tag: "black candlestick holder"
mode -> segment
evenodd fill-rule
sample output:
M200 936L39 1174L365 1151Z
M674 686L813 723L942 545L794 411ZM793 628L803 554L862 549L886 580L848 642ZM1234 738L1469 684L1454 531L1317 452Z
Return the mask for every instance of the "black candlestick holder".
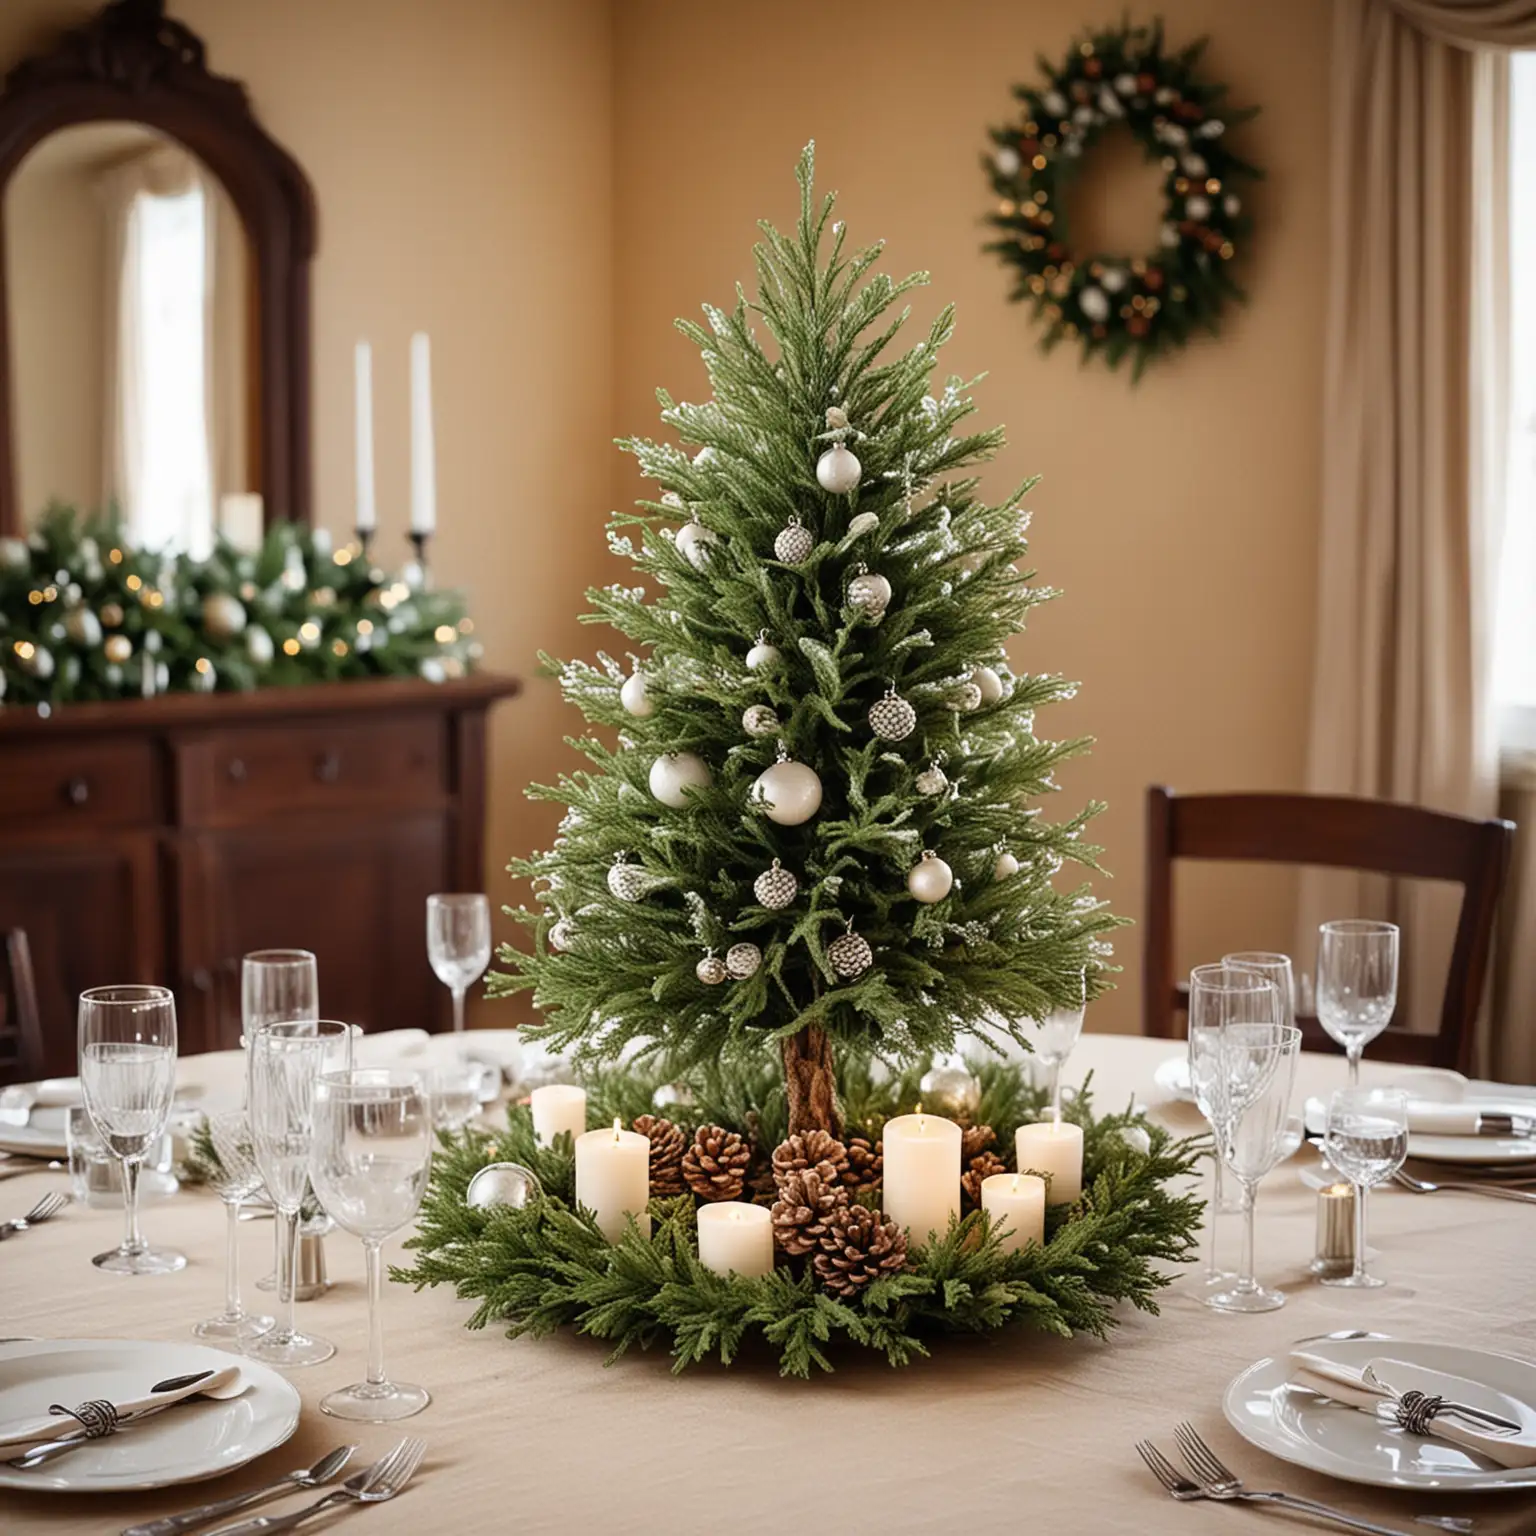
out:
M430 585L429 567L427 557L427 546L430 536L429 532L412 529L409 533L408 537L415 551L414 564L420 575L420 585L423 590L428 589Z
M354 536L360 552L361 559L367 564L371 564L371 544L374 532L373 528L356 527L354 531Z

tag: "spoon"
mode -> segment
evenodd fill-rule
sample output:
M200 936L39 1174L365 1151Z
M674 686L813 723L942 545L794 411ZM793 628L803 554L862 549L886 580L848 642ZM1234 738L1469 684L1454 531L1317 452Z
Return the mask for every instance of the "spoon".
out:
M280 1496L292 1488L312 1489L326 1485L337 1476L356 1450L356 1445L344 1445L327 1453L309 1468L296 1470L270 1483L227 1499L198 1506L183 1513L126 1528L120 1536L169 1536Z

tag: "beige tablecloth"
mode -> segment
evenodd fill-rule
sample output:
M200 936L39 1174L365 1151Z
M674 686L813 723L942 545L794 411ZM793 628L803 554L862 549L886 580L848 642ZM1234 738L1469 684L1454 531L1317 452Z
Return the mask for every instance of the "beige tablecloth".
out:
M352 1438L372 1457L407 1429L430 1439L430 1454L410 1491L396 1502L343 1516L365 1532L715 1533L908 1532L1253 1532L1308 1528L1256 1507L1175 1506L1140 1465L1132 1445L1146 1435L1172 1449L1172 1425L1187 1417L1253 1486L1285 1487L1406 1528L1417 1513L1473 1515L1483 1536L1536 1531L1536 1497L1525 1493L1473 1498L1385 1493L1315 1477L1255 1452L1223 1422L1222 1389L1241 1368L1303 1336L1360 1326L1536 1357L1536 1210L1474 1197L1383 1192L1372 1201L1372 1243L1391 1288L1362 1296L1310 1284L1315 1198L1291 1164L1272 1175L1260 1193L1260 1276L1290 1290L1285 1309L1253 1318L1213 1315L1179 1282L1155 1319L1129 1310L1111 1342L1015 1337L941 1343L932 1360L902 1371L850 1359L830 1379L786 1383L764 1359L672 1377L665 1356L634 1356L604 1370L601 1344L569 1337L515 1342L461 1327L469 1308L444 1291L386 1290L387 1354L393 1373L431 1387L432 1407L403 1426L345 1426L314 1407L324 1392L362 1375L366 1333L360 1246L339 1232L326 1240L334 1290L301 1308L302 1324L341 1346L331 1362L292 1374L306 1401L300 1431L283 1449L216 1483L111 1499L0 1492L0 1525L8 1532L104 1532L257 1483ZM191 1323L221 1305L223 1218L213 1197L191 1192L145 1213L151 1239L184 1248L192 1262L177 1276L125 1280L93 1269L88 1257L116 1240L117 1215L77 1209L0 1247L0 1334L186 1339ZM1068 1068L1069 1081L1092 1067L1100 1105L1138 1095L1177 1128L1194 1128L1193 1110L1161 1103L1152 1072L1177 1047L1143 1039L1085 1037ZM1299 1072L1298 1094L1325 1092L1343 1079L1341 1060L1307 1056ZM0 1217L23 1210L57 1174L0 1183ZM263 1222L244 1231L247 1275L267 1267L272 1228ZM230 1067L218 1057L184 1062L184 1078L211 1087ZM1226 1217L1220 1235L1235 1259L1236 1218ZM1407 1075L1366 1064L1368 1081Z

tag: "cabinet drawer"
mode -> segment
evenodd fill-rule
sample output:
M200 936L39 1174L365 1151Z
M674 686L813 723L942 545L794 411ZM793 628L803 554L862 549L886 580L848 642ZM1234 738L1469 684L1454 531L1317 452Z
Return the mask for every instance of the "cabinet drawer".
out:
M149 741L107 741L97 739L11 747L0 755L0 824L11 831L142 826L157 821L160 807L155 750Z
M182 822L187 825L231 825L282 814L371 806L433 805L446 796L447 758L444 722L439 715L398 717L388 722L327 721L222 732L217 736L177 744Z

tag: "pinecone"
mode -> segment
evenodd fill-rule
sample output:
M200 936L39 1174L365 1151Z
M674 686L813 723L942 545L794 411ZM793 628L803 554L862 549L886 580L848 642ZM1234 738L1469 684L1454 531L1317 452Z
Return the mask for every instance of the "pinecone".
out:
M813 1169L820 1173L826 1182L845 1181L849 1167L848 1153L843 1143L826 1131L818 1129L790 1136L776 1148L771 1157L776 1180L781 1184L788 1175ZM831 1172L822 1167L829 1164Z
M845 1298L852 1297L866 1284L882 1275L899 1271L905 1267L907 1254L907 1235L898 1225L866 1207L854 1204L841 1209L832 1216L813 1261L814 1274L826 1289Z
M864 1136L856 1135L849 1138L847 1145L848 1169L843 1182L851 1189L864 1190L881 1184L883 1169L883 1143L877 1140L873 1144Z
M651 1196L666 1198L684 1194L683 1159L688 1143L684 1132L670 1120L660 1116L644 1114L632 1121L634 1131L646 1136L650 1142L649 1167L649 1187Z
M972 1125L962 1130L962 1160L968 1164L980 1154L994 1146L997 1138L992 1128L986 1125Z
M1006 1166L1002 1159L991 1151L983 1151L970 1160L969 1166L961 1179L962 1188L972 1208L979 1209L981 1204L981 1185L985 1179L995 1174L1007 1172Z
M770 1211L776 1241L785 1252L792 1255L802 1255L817 1249L828 1233L828 1225L847 1205L847 1192L813 1169L788 1173L779 1183L779 1198Z
M710 1201L736 1200L742 1194L746 1172L751 1160L751 1148L739 1134L716 1125L700 1126L682 1159L682 1175L690 1189L703 1200Z

